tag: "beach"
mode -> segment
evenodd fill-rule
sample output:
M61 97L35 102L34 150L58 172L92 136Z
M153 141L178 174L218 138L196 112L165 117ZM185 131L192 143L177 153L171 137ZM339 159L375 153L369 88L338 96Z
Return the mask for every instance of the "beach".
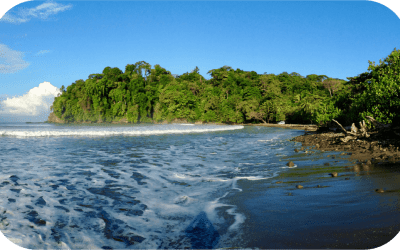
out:
M272 182L261 182L253 183L243 179L237 183L244 190L226 198L228 202L237 205L239 212L243 212L249 222L244 229L244 235L249 236L245 247L266 249L277 248L329 248L352 249L360 248L369 249L382 246L394 238L400 230L400 168L398 146L387 138L372 135L369 139L346 143L337 143L340 133L327 132L323 133L305 131L305 135L298 136L290 140L298 143L295 150L298 157L287 158L287 162L292 161L297 167L292 168L287 172L281 174ZM341 160L349 160L351 164L343 164ZM310 159L316 163L310 164ZM323 163L324 159L331 159ZM335 171L337 176L333 177Z

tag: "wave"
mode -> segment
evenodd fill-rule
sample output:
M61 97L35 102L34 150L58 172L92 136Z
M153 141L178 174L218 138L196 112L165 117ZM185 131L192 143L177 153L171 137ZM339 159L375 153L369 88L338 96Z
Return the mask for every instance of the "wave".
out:
M162 130L154 129L141 130L133 129L110 129L106 130L94 129L87 129L73 130L69 129L51 130L35 130L37 131L29 130L0 130L0 135L3 136L26 137L54 137L73 136L92 137L115 136L145 136L156 135L177 134L200 133L223 131L235 130L245 128L242 126L225 126L227 127L211 128L202 128L180 129L166 129Z

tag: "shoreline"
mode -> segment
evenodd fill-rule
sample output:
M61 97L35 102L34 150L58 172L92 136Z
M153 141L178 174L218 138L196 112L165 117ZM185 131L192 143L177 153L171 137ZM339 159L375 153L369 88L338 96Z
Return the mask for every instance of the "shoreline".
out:
M315 131L313 132L307 132L303 135L293 138L292 141L301 142L303 147L308 147L323 151L343 151L348 153L353 160L357 160L358 164L370 166L380 163L385 163L400 164L400 140L393 138L395 135L386 134L380 135L375 132L370 132L371 136L368 138L358 139L354 141L350 141L345 143L340 141L339 138L344 136L344 133L330 132L319 132Z
M386 142L387 146L382 146L384 138L371 133L371 142L337 143L338 138L343 133L310 131L310 125L288 124L250 124L250 126L279 127L289 129L308 130L302 135L285 139L295 142L289 156L280 158L280 165L284 165L289 161L293 161L299 167L289 168L281 174L270 179L253 181L244 179L238 180L237 184L242 188L243 192L232 191L226 198L229 204L235 204L238 210L245 215L247 223L244 227L244 240L248 242L240 248L282 249L317 248L361 248L370 249L382 245L395 237L400 229L400 209L396 207L400 196L400 168L394 169L396 165L387 165L384 158L380 161L369 164L362 162L354 163L349 159L357 160L356 156L364 155L372 157L391 152L390 150L382 151L392 142ZM296 135L303 134L303 131L285 131ZM349 162L344 165L337 161L342 158ZM334 170L339 175L334 178L330 175ZM378 188L383 189L385 193L375 192ZM381 138L382 143L375 145L374 141L379 141ZM269 148L261 146L261 150L265 151ZM363 148L371 144L371 149ZM229 209L232 207L228 206L220 209ZM231 124L247 126L247 124ZM397 153L393 159L399 158ZM212 124L216 125L229 125L227 124ZM377 146L376 153L373 146ZM296 187L301 184L303 188Z
M304 135L297 136L289 140L296 142L293 154L280 160L283 165L292 161L296 166L271 179L256 182L243 179L238 181L238 185L243 191L233 193L226 198L229 204L235 205L239 212L243 213L246 219L243 234L245 241L241 247L246 248L277 249L321 249L325 248L354 249L370 249L382 246L391 241L400 232L400 210L398 206L400 197L400 154L398 150L398 144L394 143L393 136L387 135L379 135L372 132L370 138L344 143L339 140L343 133L328 132L306 131Z

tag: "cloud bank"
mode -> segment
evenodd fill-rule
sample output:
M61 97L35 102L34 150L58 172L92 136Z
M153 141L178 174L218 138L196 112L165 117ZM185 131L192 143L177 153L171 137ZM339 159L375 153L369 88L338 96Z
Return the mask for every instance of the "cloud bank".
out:
M22 52L16 51L11 49L6 46L8 45L0 44L0 74L3 73L14 73L23 69L29 66L29 63L23 60L24 53Z
M32 88L26 95L9 98L4 96L0 97L0 116L28 116L33 118L37 116L47 117L50 113L50 107L54 101L54 97L61 93L59 89L48 82L43 82L37 87Z
M16 24L24 23L29 21L33 18L36 18L44 20L50 16L68 10L72 8L72 4L65 5L50 1L51 2L46 2L33 8L20 8L15 14L7 13L0 19L0 21L5 22Z

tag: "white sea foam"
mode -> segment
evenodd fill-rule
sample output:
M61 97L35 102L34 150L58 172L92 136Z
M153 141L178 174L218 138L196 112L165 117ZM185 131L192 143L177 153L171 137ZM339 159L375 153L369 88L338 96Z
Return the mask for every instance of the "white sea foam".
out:
M287 168L295 168L298 166L295 164L291 167L287 166L279 167L284 169Z
M0 127L0 131L11 133L1 138L0 173L0 229L9 238L26 248L52 249L56 248L85 249L99 249L106 246L115 249L138 248L154 249L163 248L191 248L191 244L184 232L190 224L203 211L217 231L224 228L237 234L221 235L221 245L227 237L232 242L240 235L240 229L246 219L235 206L226 202L228 195L242 191L240 182L266 181L280 172L276 151L268 146L259 151L260 144L247 147L247 143L270 136L259 132L250 136L234 129L243 129L243 126L179 126L159 126L105 127L82 126L54 126L44 129L20 129ZM143 237L143 241L127 246L125 240L137 236ZM234 221L228 222L220 213L223 206ZM172 131L187 134L184 136L168 136ZM105 133L106 136L87 136L91 133ZM15 132L24 133L23 139L16 138ZM146 137L158 132L165 136L159 137ZM129 137L128 132L136 132L138 136ZM271 152L271 156L265 156L265 151ZM48 132L48 136L37 135ZM55 133L64 133L63 137ZM128 135L123 137L112 135Z
M163 128L157 127L122 127L124 128L116 127L107 128L87 127L81 127L72 129L68 127L64 128L44 129L39 130L25 129L14 129L0 130L0 135L4 136L27 137L58 137L69 136L92 137L115 136L139 136L160 135L177 134L200 133L206 133L211 132L235 130L245 128L242 126L211 126L207 127L203 126L195 128L185 129L184 128L178 129L174 126L168 126L168 125Z

